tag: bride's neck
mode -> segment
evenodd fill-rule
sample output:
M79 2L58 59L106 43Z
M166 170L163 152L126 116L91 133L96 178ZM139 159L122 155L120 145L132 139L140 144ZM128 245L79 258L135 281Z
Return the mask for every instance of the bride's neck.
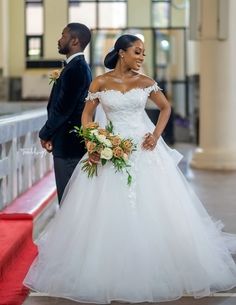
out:
M123 65L121 62L118 62L114 70L113 71L115 75L121 78L130 77L128 76L133 76L134 74L133 70L129 68L128 67Z

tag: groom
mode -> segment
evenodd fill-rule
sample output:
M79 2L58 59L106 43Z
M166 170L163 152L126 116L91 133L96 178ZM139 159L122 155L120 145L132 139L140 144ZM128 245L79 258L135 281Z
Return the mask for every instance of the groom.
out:
M87 96L88 89L91 82L91 72L89 67L84 58L83 52L90 41L91 37L90 31L85 25L78 23L70 23L64 29L61 37L58 42L58 53L66 55L66 61L65 66L62 70L59 78L54 81L47 108L48 116L46 123L39 132L42 147L53 154L55 176L59 203L60 203L65 187L71 176L77 164L85 152L85 147L74 133L70 133L74 125L81 126L81 117L84 106L85 97Z

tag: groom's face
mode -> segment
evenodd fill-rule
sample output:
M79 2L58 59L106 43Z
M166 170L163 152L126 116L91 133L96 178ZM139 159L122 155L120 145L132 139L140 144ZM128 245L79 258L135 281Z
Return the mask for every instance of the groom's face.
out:
M65 55L70 53L71 43L71 38L72 40L71 34L68 28L67 27L63 30L61 38L58 41L58 52Z

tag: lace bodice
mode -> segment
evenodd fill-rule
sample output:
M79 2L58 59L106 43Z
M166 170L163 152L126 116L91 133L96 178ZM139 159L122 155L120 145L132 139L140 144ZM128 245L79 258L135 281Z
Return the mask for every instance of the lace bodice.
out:
M90 91L86 99L86 101L90 100L99 99L99 100L108 120L109 120L113 123L115 132L117 132L126 136L142 136L143 132L147 132L147 125L143 116L145 107L148 97L152 91L156 91L161 90L155 82L153 85L145 88L135 88L123 93L119 91L111 89L93 93Z

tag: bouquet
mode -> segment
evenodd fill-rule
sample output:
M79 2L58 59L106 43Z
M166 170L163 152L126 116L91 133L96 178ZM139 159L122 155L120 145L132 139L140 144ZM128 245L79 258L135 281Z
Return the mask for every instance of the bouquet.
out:
M127 180L127 184L130 185L132 181L132 177L127 169L131 166L128 164L129 156L136 148L132 140L128 138L126 139L122 138L119 134L115 135L113 132L113 126L111 122L107 125L105 129L99 127L99 124L95 122L91 122L85 127L80 127L75 126L75 132L79 135L77 136L82 136L86 144L86 147L89 154L98 153L100 160L99 164L103 166L108 162L112 162L116 172L120 172L125 171L128 176ZM98 174L98 164L90 162L89 158L88 158L81 162L83 162L82 170L88 173L88 177L92 177Z

